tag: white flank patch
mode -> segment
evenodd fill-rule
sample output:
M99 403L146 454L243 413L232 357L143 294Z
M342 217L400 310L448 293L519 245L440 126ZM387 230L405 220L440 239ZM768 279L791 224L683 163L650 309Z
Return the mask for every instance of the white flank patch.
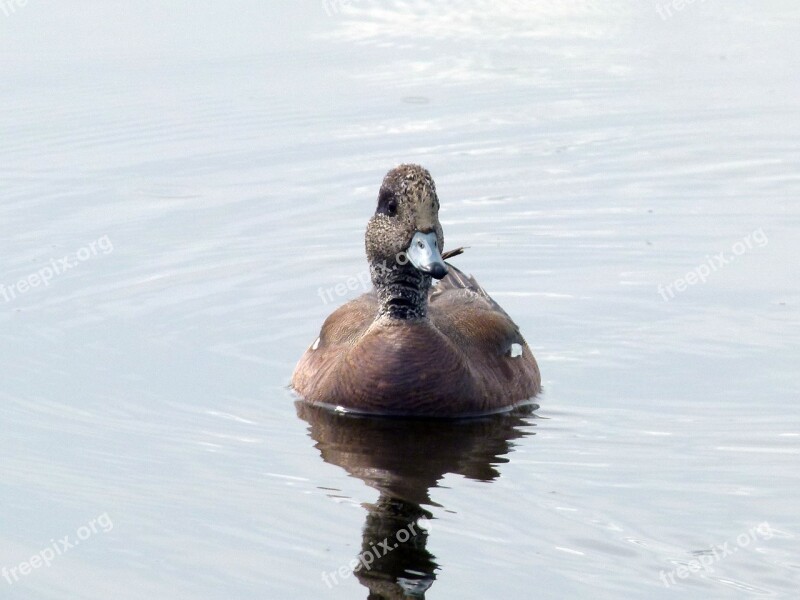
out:
M523 353L522 345L517 343L512 343L512 344L509 351L511 357L514 358L521 356Z

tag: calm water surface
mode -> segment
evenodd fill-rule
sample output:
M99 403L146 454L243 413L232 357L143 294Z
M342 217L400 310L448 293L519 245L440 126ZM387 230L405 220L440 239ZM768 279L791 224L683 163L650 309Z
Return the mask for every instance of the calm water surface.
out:
M401 2L396 0L276 3L250 1L145 3L32 1L0 11L0 318L1 596L16 599L414 598L796 598L800 583L800 375L800 104L800 9L794 1L709 0L666 11L661 1ZM339 418L298 406L287 387L292 368L330 310L362 291L364 229L384 173L399 162L420 162L437 178L447 245L471 247L454 262L481 282L518 322L541 364L545 388L536 411L459 424ZM349 572L359 553L389 546L367 571Z

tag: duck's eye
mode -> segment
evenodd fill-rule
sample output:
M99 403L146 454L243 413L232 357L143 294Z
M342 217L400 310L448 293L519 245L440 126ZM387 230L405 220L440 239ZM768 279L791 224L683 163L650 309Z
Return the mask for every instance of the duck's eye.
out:
M398 204L397 200L391 192L383 190L380 193L376 213L386 215L392 217L396 216L397 212Z

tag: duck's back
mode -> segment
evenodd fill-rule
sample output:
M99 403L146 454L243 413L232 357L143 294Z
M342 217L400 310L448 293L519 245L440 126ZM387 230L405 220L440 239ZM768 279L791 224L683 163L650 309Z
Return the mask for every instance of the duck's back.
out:
M479 389L491 410L502 410L534 396L541 391L541 379L538 366L532 353L514 321L486 292L475 280L449 264L449 273L431 292L429 299L429 317L433 325L460 348Z

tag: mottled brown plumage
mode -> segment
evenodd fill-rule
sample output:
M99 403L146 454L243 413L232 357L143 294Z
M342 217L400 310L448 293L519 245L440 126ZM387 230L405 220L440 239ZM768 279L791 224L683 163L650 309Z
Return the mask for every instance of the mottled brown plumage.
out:
M474 416L510 409L540 392L540 375L536 361L513 320L474 280L442 260L443 236L438 217L439 202L433 181L428 171L416 165L401 165L388 173L379 192L378 207L367 228L366 247L374 289L337 309L324 322L319 337L298 362L291 384L305 401L370 414L452 417ZM435 287L430 286L432 277L443 277ZM460 249L443 254L449 258L460 253Z

